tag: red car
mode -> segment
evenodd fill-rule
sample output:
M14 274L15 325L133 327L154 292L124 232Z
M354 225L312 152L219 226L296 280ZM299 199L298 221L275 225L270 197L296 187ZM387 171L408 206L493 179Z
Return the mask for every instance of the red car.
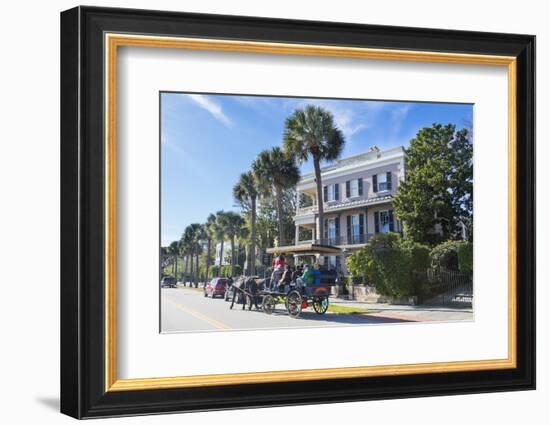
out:
M204 296L208 298L209 294L213 298L217 296L224 297L225 295L226 288L228 281L224 278L213 278L204 288Z

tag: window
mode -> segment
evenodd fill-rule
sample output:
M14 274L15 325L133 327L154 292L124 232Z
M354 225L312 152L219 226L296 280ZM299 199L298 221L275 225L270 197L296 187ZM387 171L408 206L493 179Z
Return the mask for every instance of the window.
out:
M333 243L333 241L335 241L337 236L336 223L336 219L333 218L328 220L328 237L331 242L329 243Z
M359 216L360 215L352 215L351 218L351 234L354 238L359 236L360 235Z
M375 229L376 233L386 233L394 231L394 227L393 210L385 210L383 211L375 212Z
M392 188L392 176L391 172L382 173L373 175L373 191L375 192L386 191L390 191Z
M346 196L347 198L351 198L358 197L363 195L363 182L362 178L346 181Z
M356 179L350 181L350 197L355 197L359 196L359 187L358 180Z
M328 188L328 194L327 201L332 201L336 198L335 197L334 185L329 185Z
M378 191L383 191L388 190L387 187L387 177L385 173L378 175Z
M339 185L337 184L334 184L330 185L324 186L324 201L327 202L335 201L339 200Z
M364 214L360 213L360 214L351 215L347 216L347 243L352 244L363 243L364 239L365 218Z

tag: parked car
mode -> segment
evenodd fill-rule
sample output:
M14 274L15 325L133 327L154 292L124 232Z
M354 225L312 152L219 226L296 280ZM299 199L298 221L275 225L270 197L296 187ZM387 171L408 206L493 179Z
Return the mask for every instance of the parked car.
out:
M169 288L176 288L177 286L177 282L175 278L173 277L163 277L161 280L161 287L164 288L168 287Z
M214 299L217 295L223 298L225 296L226 288L228 283L227 279L218 277L213 279L205 285L204 290L204 296L206 297L210 296Z

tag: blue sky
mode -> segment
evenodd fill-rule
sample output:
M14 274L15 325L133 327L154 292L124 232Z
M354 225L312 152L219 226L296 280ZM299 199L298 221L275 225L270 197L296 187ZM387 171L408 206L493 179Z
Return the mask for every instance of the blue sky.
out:
M419 129L437 122L443 124L454 123L459 129L472 122L473 105L452 104L297 98L283 97L217 95L203 95L176 93L161 93L161 242L163 246L179 238L187 225L194 222L204 222L209 213L221 210L239 210L232 197L232 188L241 173L248 170L251 163L260 151L281 144L285 119L296 109L311 103L323 106L333 114L337 126L342 130L346 141L342 157L364 152L373 144L383 149L402 145L406 147ZM312 164L309 160L300 167L303 173L312 171Z

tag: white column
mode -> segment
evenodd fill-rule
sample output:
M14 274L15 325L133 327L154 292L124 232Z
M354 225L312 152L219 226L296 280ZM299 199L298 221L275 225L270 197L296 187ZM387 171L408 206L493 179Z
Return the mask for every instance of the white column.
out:
M298 245L299 239L299 229L300 227L297 223L295 226L295 245Z

